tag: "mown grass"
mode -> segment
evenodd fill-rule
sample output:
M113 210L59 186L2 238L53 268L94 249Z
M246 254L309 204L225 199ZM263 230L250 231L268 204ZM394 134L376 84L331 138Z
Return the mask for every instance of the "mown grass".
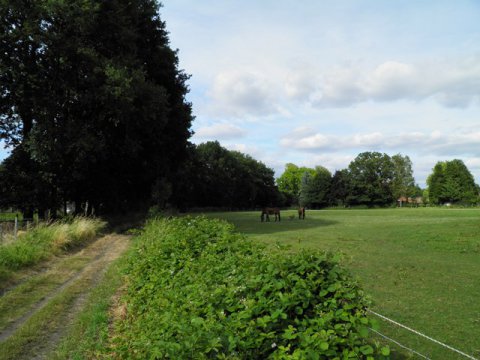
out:
M474 209L404 208L400 209L357 210L331 210L307 211L305 220L298 220L295 211L283 211L281 222L260 223L260 212L209 213L208 216L225 219L235 224L238 230L248 235L251 239L273 245L277 243L291 246L291 252L304 248L311 248L344 253L344 261L353 274L357 276L374 302L372 309L393 319L476 357L480 357L480 234L480 210ZM434 359L455 359L463 357L388 324L383 324L381 332Z
M10 279L15 271L33 265L54 255L57 255L71 248L82 244L92 240L105 225L105 223L96 219L76 218L70 223L54 223L45 225L41 225L19 235L16 240L0 247L0 285Z

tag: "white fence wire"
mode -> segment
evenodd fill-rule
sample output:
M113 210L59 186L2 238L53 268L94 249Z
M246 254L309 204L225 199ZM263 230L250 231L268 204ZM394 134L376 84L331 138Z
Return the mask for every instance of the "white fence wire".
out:
M430 337L418 331L406 326L391 319L385 316L371 310L367 308L367 311L376 316L395 325L411 332L426 339L449 350L457 353L469 359L474 360L480 360L455 348ZM411 349L408 348L400 344L396 344L409 350L418 355L424 358L428 359L428 358ZM381 336L386 337L385 335L378 333ZM393 340L395 343L395 340L388 338L389 340Z

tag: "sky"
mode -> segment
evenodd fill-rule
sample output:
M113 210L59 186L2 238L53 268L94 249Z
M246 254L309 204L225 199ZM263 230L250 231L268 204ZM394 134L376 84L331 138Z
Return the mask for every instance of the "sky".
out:
M373 151L409 156L413 164L415 180L424 188L426 179L438 161L462 159L480 184L480 20L480 1L339 0L333 1L299 0L163 0L160 15L166 23L172 48L178 49L179 67L190 75L188 100L193 104L194 121L192 143L217 140L226 148L248 154L275 170L276 176L280 176L287 163L311 167L322 165L332 172L345 168L360 152Z

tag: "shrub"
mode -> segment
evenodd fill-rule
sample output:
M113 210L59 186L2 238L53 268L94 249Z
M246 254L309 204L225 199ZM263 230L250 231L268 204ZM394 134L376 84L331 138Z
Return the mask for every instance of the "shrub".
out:
M368 328L373 325L364 313L367 303L361 290L331 254L305 251L297 254L281 251L273 253L235 233L232 226L222 221L190 217L151 221L138 240L136 249L129 260L127 293L124 299L128 307L127 317L118 323L118 335L115 348L120 358L169 358L294 359L369 358L376 350L367 342Z

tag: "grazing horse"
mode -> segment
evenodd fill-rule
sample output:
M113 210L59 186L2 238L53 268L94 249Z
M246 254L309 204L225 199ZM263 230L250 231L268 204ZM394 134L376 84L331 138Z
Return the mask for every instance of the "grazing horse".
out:
M280 209L278 208L270 208L266 207L268 208L263 208L261 214L261 221L263 222L264 220L268 222L270 221L269 215L275 215L275 221L279 221L281 220L280 213Z
M305 219L305 207L300 207L298 210L298 215L299 219Z

